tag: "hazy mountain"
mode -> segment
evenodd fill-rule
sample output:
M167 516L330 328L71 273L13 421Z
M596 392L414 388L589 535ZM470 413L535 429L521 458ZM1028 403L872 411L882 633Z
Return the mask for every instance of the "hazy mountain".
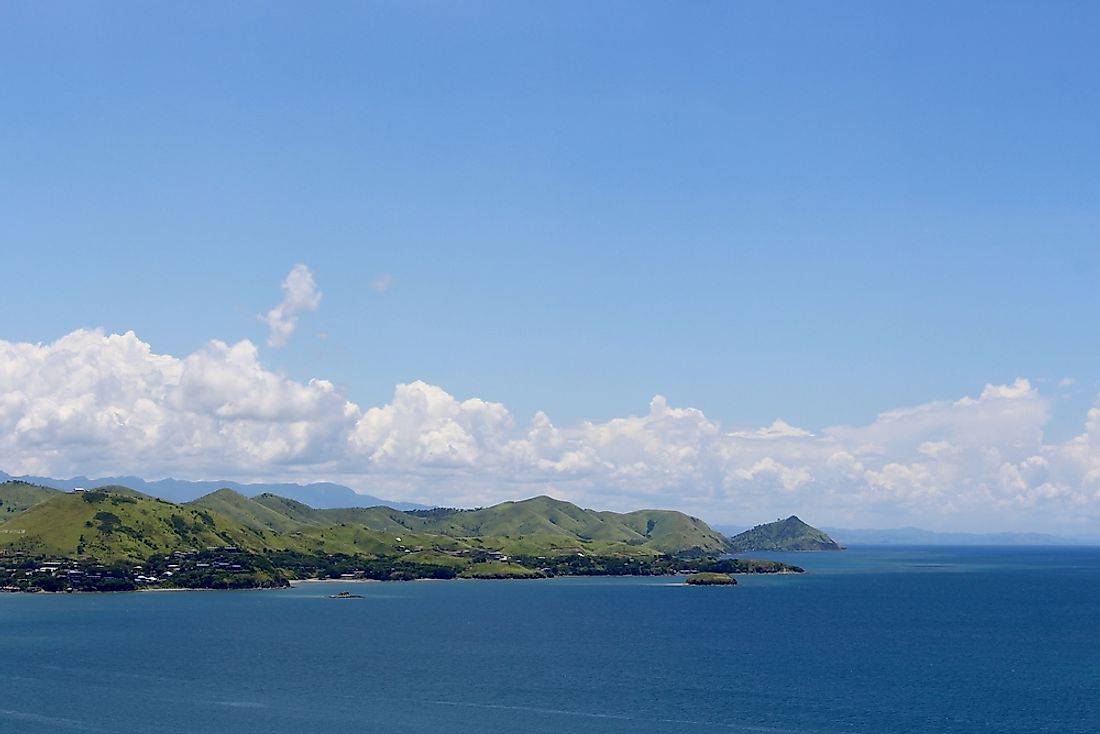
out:
M149 495L177 503L191 501L222 488L228 488L247 496L270 493L296 500L317 508L333 508L387 506L396 509L425 509L426 505L388 500L356 492L347 486L326 482L311 483L306 485L291 483L254 483L246 484L227 480L211 481L190 481L169 478L155 481L147 481L139 477L127 476L92 478L81 476L65 479L31 476L15 477L0 471L0 481L13 478L22 480L28 483L69 491L79 488L87 489L108 485L128 487Z
M1041 533L1027 533L1013 532L989 533L935 532L912 527L888 529L849 529L829 528L828 533L844 545L1085 545L1099 542Z

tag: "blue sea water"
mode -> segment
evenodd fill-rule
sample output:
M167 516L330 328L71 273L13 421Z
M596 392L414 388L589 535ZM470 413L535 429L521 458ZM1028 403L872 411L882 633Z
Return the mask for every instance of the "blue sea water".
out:
M691 588L667 578L589 578L521 581L307 584L285 591L146 593L99 595L0 595L0 732L54 732L283 734L337 731L468 734L747 732L770 734L1020 733L1100 733L1100 548L854 548L842 553L775 555L808 568L804 576L742 577L736 588ZM326 597L347 588L366 598L335 601Z

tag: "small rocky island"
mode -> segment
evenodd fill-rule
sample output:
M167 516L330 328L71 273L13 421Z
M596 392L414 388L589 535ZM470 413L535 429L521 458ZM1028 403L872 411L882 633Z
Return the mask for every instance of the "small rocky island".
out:
M700 586L729 586L736 585L736 581L732 576L722 573L701 572L690 575L686 580L687 585Z

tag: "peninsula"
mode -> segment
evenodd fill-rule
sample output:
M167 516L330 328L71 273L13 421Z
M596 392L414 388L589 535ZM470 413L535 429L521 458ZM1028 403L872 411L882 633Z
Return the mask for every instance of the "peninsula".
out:
M732 543L701 520L673 510L643 510L629 513L597 512L544 496L472 510L441 508L403 511L386 507L321 509L267 492L250 498L226 488L179 505L119 485L67 492L18 481L0 482L0 588L11 591L84 591L153 588L254 588L286 586L291 580L312 578L393 580L471 578L540 578L563 575L662 575L682 572L745 573L801 572L799 568L776 562L729 558Z

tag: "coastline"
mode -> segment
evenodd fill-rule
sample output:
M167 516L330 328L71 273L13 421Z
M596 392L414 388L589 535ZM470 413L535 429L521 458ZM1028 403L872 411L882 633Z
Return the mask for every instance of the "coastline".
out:
M689 573L676 572L669 574L566 574L551 576L511 577L488 577L420 578L405 580L388 580L364 578L348 579L313 578L287 580L287 586L260 586L239 588L169 587L150 587L122 590L70 590L50 591L42 589L26 590L8 590L0 592L0 596L9 595L48 595L52 596L151 593L276 591L321 584L334 585L398 584L437 582L506 581L549 581L572 578L668 578L670 586L691 586L683 580ZM805 572L785 569L766 573L754 572L731 573L732 576L790 575L800 575Z

